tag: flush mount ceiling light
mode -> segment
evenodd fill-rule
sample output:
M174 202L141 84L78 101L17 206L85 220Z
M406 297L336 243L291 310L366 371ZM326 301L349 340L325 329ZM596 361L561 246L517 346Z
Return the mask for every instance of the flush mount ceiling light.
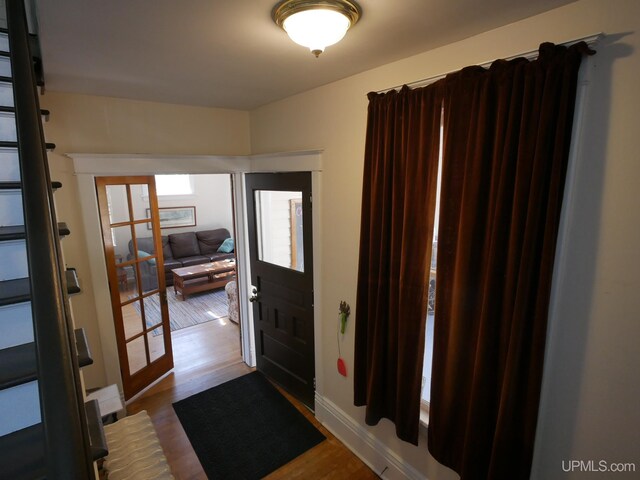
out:
M295 43L308 47L313 54L317 57L324 51L325 47L335 44L344 37L348 29L357 22L361 14L361 9L356 2L349 0L284 0L275 5L272 11L272 17L276 24L283 28Z

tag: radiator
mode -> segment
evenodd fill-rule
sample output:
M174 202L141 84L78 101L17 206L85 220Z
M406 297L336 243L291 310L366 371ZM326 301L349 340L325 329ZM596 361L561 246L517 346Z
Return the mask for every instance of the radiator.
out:
M104 477L109 480L123 480L127 479L134 480L165 480L174 479L158 439L151 420L146 411L142 411L136 414L122 419L104 427L109 453L102 466Z

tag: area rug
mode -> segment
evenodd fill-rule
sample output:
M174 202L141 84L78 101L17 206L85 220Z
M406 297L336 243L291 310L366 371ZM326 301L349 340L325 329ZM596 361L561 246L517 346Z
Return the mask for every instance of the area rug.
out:
M259 372L253 372L175 403L173 407L208 478L213 479L243 479L248 480L262 478L321 442L326 438Z
M222 288L214 291L190 295L183 301L181 296L176 297L171 286L167 291L168 308L171 331L177 330L213 320L228 317L228 301L226 291ZM151 326L160 323L160 308L157 295L153 295L145 299L145 314L147 325ZM162 333L160 328L153 331L154 335ZM135 301L134 305L139 314L139 303Z

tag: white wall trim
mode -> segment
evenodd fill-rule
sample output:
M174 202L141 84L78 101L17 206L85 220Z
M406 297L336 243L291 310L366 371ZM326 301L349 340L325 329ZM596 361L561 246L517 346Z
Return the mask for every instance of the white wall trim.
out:
M321 158L322 150L307 150L305 151L274 153L244 156L190 155L113 154L71 153L65 154L72 159L74 164L74 172L78 174L111 175L115 176L122 175L173 174L183 173L194 174L239 173L310 171L314 172L322 170Z
M316 392L316 417L329 431L343 443L378 475L384 479L396 479L425 480L425 476L413 467L405 462L393 451L357 421L348 415L334 403Z
M184 173L189 174L204 174L250 172L250 157L244 156L187 155L159 155L137 154L102 154L80 153L68 153L67 156L73 159L75 173L80 174L84 173L98 175L120 176L125 175L172 174Z
M313 283L314 327L314 355L316 387L316 392L324 392L323 347L322 339L323 321L322 303L320 300L322 297L322 267L323 263L322 248L322 234L323 228L322 221L323 217L321 208L322 202L322 173L319 171L313 171L311 175L312 179L312 219Z
M248 301L251 281L249 246L247 228L248 228L247 219L246 191L244 174L237 173L232 175L234 200L236 239L236 247L237 253L242 253L243 258L247 258L246 262L238 263L237 270L237 283L242 335L242 352L243 360L251 367L256 367L255 342L253 323L253 309Z

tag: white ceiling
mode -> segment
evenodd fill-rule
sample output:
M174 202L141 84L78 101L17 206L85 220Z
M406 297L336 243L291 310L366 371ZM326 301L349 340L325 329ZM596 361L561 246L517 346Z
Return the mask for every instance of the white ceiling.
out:
M248 110L342 78L513 22L576 0L359 0L363 13L359 22L339 44L329 47L317 60L308 50L293 43L271 20L271 11L277 0L37 0L38 16L47 90L72 92L161 102Z

